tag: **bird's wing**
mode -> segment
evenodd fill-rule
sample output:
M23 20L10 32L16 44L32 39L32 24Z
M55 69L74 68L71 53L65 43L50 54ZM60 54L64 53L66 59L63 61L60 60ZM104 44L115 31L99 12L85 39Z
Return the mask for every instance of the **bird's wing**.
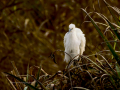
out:
M86 40L85 36L84 35L83 33L81 37L81 38L80 51L80 55L82 55L85 50Z
M82 55L85 50L86 40L86 39L82 31L78 28L76 28L76 33L77 31L76 35L77 33L77 37L80 42L79 48L80 50L80 55Z
M66 41L68 34L68 32L67 32L64 37L64 47L66 47Z

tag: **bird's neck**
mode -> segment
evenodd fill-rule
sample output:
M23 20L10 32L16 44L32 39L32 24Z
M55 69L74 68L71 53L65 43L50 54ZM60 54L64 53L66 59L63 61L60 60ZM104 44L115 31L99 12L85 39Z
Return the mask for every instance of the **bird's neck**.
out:
M76 32L77 31L73 30L71 32L72 35L76 34Z
M76 31L74 30L73 29L70 33L70 37L75 38L76 38Z

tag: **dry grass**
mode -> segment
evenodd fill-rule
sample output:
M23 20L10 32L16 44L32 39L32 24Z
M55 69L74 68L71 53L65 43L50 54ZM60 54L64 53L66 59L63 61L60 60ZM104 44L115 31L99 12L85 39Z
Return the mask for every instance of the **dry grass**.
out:
M101 13L117 28L119 33L119 25L115 23L114 19L107 8L105 8L106 6L102 0L98 3L99 0L70 0L72 1L64 0L59 1L51 0L52 1L46 0L31 0L33 1L27 0L5 0L0 2L0 60L0 72L8 72L26 81L25 77L29 77L28 80L33 87L35 82L38 77L37 75L40 68L39 65L41 64L42 69L39 76L39 81L43 86L40 85L40 83L37 86L37 88L43 88L44 85L48 90L48 88L67 89L73 88L82 89L103 89L115 88L119 89L119 79L115 77L114 71L117 75L115 76L119 76L119 65L117 66L115 60L102 39L93 26L92 23L86 23L86 21L90 22L88 17L86 15L80 8L86 8L87 12L90 12L90 15L95 21L99 26L101 30L107 38L117 54L119 55L119 40L115 36L113 32L114 29L110 29L109 23L108 25L103 18L101 18L99 13ZM57 50L64 50L63 41L64 34L68 31L68 24L73 23L78 27L82 29L85 34L87 41L86 50L84 53L85 57L83 58L83 62L80 62L78 67L68 68L66 71L65 67L68 66L63 61L64 56L64 52L56 52L54 56L55 56L55 60L53 60L49 57L51 53ZM25 88L25 85L22 83L12 83L17 82L13 77L7 76L1 73L0 76L0 88L3 90L9 90L11 86L13 89L17 88ZM119 5L118 1L109 0L109 3L114 6L109 6L113 11L119 20ZM110 80L109 76L112 76L114 83ZM33 75L35 77L28 76L28 72L29 70L29 75ZM14 64L11 64L11 61L14 61ZM81 71L80 66L83 69ZM27 68L29 64L29 69ZM61 72L57 71L61 70ZM114 82L116 85L115 87ZM47 71L45 72L42 71Z

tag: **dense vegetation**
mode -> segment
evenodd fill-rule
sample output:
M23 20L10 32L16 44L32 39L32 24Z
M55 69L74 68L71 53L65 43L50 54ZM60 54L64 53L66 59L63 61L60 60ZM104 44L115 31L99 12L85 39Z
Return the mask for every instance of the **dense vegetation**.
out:
M59 89L68 89L72 87L81 88L85 89L85 88L98 90L101 89L119 89L120 85L119 80L120 73L119 72L119 53L120 49L119 40L119 24L120 16L119 18L120 10L117 8L120 8L118 0L110 0L106 3L102 0L57 0L10 0L12 1L6 0L1 0L0 3L0 71L3 72L7 72L11 73L16 76L21 75L25 75L24 78L26 77L28 78L23 80L28 81L37 81L39 75L44 77L40 77L40 83L34 87L43 88L45 89L53 87ZM69 68L65 69L67 65L63 60L64 56L64 52L63 39L64 35L68 30L68 25L73 22L77 27L81 28L85 35L87 41L86 45L86 49L82 58L84 62L80 62L80 65L86 64L86 65L77 67ZM7 80L10 80L14 82L19 82L14 80L12 77L5 77L3 73L0 73L0 88L2 89L9 90L10 87L12 87ZM55 61L51 59L50 55L55 56ZM30 76L29 79L27 74L34 75L34 77ZM20 88L17 83L16 88L18 89ZM21 88L25 87L22 83ZM92 18L94 20L91 24ZM31 84L34 86L34 82ZM83 69L81 71L80 67ZM110 5L106 4L109 3Z

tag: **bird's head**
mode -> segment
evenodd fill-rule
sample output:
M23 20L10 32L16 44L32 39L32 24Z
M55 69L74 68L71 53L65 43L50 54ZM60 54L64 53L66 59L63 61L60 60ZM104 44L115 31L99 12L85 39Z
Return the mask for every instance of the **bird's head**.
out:
M70 24L69 27L69 32L75 28L75 25L74 24Z

